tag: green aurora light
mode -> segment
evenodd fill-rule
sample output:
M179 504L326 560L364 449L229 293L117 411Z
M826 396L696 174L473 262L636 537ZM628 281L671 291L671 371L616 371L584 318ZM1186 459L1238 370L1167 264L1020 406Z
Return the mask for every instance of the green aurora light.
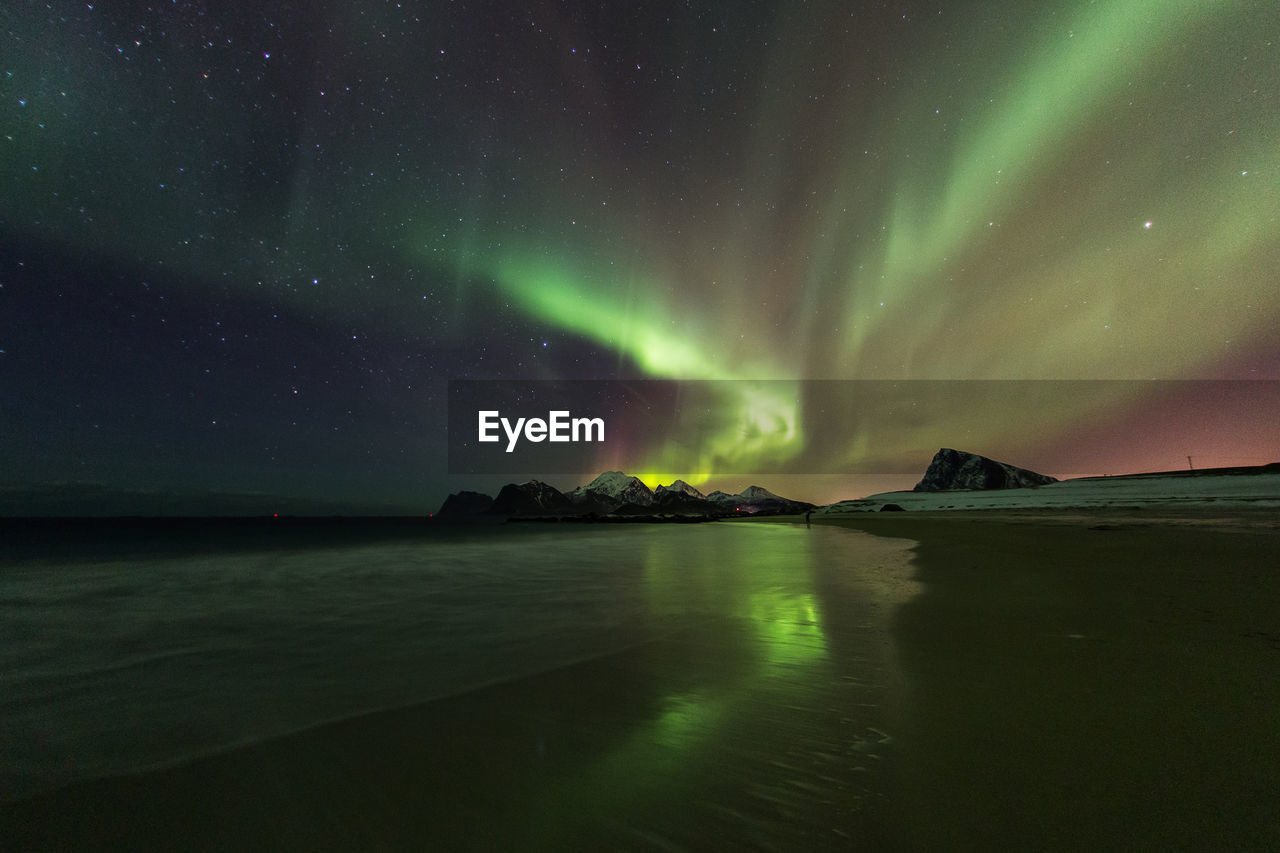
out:
M679 244L664 247L644 222L603 239L605 246L561 263L547 263L542 249L476 251L458 261L467 274L489 278L522 312L611 349L649 377L716 380L833 376L845 378L1093 378L1201 375L1222 357L1218 342L1256 339L1275 320L1276 296L1265 285L1280 235L1277 177L1280 173L1280 143L1280 113L1264 106L1275 90L1276 68L1249 67L1270 89L1230 100L1213 94L1235 72L1220 61L1243 27L1265 23L1249 3L1088 2L1036 20L1025 38L1001 40L976 29L943 54L922 56L937 76L906 102L892 104L895 121L840 123L844 137L798 174L817 201L787 208L788 189L764 140L803 120L802 111L763 96L746 182L769 187L745 193L770 214L722 218L696 230L714 252L681 257ZM752 400L725 401L719 426L696 462L669 446L632 465L704 481L718 470L741 469L755 453L773 460L801 453L810 424L794 396ZM792 90L798 69L786 60L773 63L768 90ZM851 438L845 461L873 452L865 435ZM1081 400L1077 421L1093 419L1107 401ZM1028 424L1042 434L1069 432L1077 423L1036 423ZM864 165L871 146L896 165L882 170ZM639 257L622 276L604 256ZM1188 332L1207 318L1220 338ZM1011 443L977 423L985 443ZM910 450L932 438L911 436L901 443ZM809 234L807 251L784 250ZM923 106L943 102L951 119ZM617 225L602 214L597 232Z

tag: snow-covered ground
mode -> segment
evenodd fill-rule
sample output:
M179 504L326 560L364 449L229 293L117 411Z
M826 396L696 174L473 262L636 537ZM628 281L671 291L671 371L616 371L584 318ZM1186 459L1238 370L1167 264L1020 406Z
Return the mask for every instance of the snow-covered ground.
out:
M908 511L1108 507L1112 508L1165 507L1280 507L1280 472L1240 475L1210 474L1196 476L1144 475L1107 478L1087 478L1068 480L1040 487L983 491L916 492L904 491L875 494L862 499L838 502L815 511L824 515L877 511L885 504L895 504Z

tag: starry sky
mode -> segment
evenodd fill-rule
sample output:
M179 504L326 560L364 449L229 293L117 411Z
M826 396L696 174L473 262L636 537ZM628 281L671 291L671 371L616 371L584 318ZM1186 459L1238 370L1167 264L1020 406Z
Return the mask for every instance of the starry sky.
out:
M682 476L706 489L747 486L753 452L796 469L761 484L791 497L823 502L904 483L829 472L869 454L925 466L938 445L956 446L1060 476L1231 464L1275 461L1280 402L1271 385L1214 382L1280 379L1280 19L1271 3L1188 0L1051 0L1033 3L801 2L192 2L18 3L0 9L0 483L9 496L70 489L109 509L122 492L196 496L261 509L431 512L449 491L501 485L447 472L445 414L449 379L646 379L791 382L885 380L1202 380L1165 386L1132 382L1057 403L1052 420L1032 413L865 432L792 394L724 398L723 427L694 471L674 467L659 445L610 462L655 483ZM582 479L546 477L566 490Z

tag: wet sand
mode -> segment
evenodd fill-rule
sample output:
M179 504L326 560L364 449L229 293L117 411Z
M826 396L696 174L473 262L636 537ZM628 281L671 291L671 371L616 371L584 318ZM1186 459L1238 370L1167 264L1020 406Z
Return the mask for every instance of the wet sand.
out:
M1241 519L1162 519L1113 513L1002 516L982 513L933 517L882 514L833 522L915 542L915 570L921 593L884 615L862 589L841 587L838 566L813 581L832 665L780 669L759 677L758 644L742 621L709 619L698 628L617 655L417 707L366 716L162 770L86 783L0 807L3 849L1280 849L1280 724L1280 535L1267 513ZM860 683L839 668L881 659L882 683Z
M875 807L883 797L879 733L855 721L856 711L840 707L833 697L877 699L883 686L831 683L749 687L756 664L737 625L709 623L702 634L661 641L608 657L420 706L369 715L165 769L77 785L0 807L0 835L5 850L504 850L844 849L852 837L885 839Z
M654 646L415 707L364 716L162 770L84 783L1 808L4 849L223 850L340 850L571 849L606 830L609 791L574 791L582 802L554 802L578 774L587 774L593 760L658 712L651 672L660 667L664 677L697 682L719 677L682 659L669 659L672 649Z
M1280 850L1280 515L1273 510L1237 513L1112 510L1069 513L880 514L835 522L877 533L917 538L917 575L925 591L897 612L894 631L899 663L908 676L892 796L896 842L909 849L1091 849Z

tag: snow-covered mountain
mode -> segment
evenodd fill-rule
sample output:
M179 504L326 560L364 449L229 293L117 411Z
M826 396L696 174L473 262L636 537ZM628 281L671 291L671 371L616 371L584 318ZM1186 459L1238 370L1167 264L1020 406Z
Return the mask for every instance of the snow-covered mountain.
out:
M759 500L787 500L759 486L751 485L736 494L731 494L718 490L709 494L706 499L715 503L748 503Z
M738 497L743 500L750 502L764 500L774 500L785 501L789 500L779 496L760 486L751 485L739 493Z
M567 496L576 504L613 504L617 506L629 503L641 506L650 506L654 500L654 492L637 478L618 471L610 471L601 474L588 484L575 489Z
M707 496L681 479L677 479L669 486L659 485L654 491L655 498L662 495L670 493L675 494L682 494L696 499L705 500Z
M806 502L790 500L777 495L762 487L752 484L737 494L730 494L717 490L708 495L706 500L722 510L755 513L765 512L772 513L789 513L802 512L812 509L814 505Z
M472 492L463 492L449 496L441 510L444 516L589 516L598 515L700 517L724 517L745 514L801 513L813 508L812 504L783 498L759 486L752 485L734 495L719 491L706 495L680 479L653 492L640 479L619 471L609 471L598 476L590 483L565 494L540 481L505 485L490 505L488 496Z

